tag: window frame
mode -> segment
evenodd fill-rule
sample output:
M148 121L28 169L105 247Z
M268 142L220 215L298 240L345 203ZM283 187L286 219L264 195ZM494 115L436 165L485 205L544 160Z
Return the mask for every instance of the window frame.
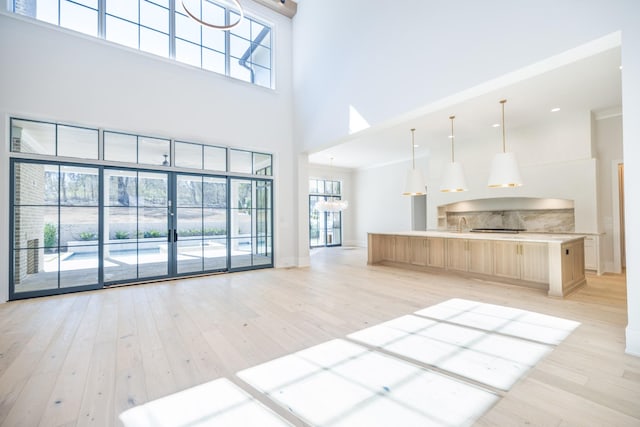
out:
M137 22L126 17L107 12L109 0L96 0L97 9L88 6L80 0L55 0L57 8L57 23L40 19L26 11L17 11L16 0L8 0L7 10L18 15L101 39L105 41L153 55L170 59L181 64L198 68L258 86L275 90L274 67L274 38L273 33L275 25L263 19L245 13L241 25L249 26L249 39L242 35L234 32L237 27L224 31L224 53L204 43L204 31L209 30L203 27L199 28L200 38L199 44L177 36L176 14L185 16L180 0L168 0L168 8L153 0L128 0L137 2ZM64 2L97 12L96 34L90 34L79 29L61 25L61 6ZM141 4L146 3L168 10L167 32L142 23ZM107 38L108 20L116 20L129 25L135 25L137 37L128 43ZM168 36L167 56L150 49L141 49L143 30ZM199 66L187 60L178 59L176 54L178 41L188 43L199 50ZM211 0L199 0L224 9L225 24L229 23L237 13L230 6ZM231 53L233 37L249 43L240 59ZM211 53L224 55L224 73L220 67L211 66L205 59L206 53ZM254 61L256 50L268 51L269 57L263 61ZM261 33L258 29L269 29L264 38L257 40ZM85 21L77 21L83 25ZM255 27L257 34L253 34Z

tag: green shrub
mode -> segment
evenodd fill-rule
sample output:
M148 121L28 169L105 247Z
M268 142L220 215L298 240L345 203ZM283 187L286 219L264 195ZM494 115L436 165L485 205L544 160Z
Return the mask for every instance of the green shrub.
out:
M114 234L115 239L128 239L130 236L129 232L125 231L116 231Z
M92 232L84 232L80 233L80 240L85 241L97 240L98 237L96 233Z
M54 224L50 223L46 223L44 226L44 244L45 248L51 248L57 246L57 228Z
M162 237L162 235L160 231L154 230L144 231L143 236L145 238L153 238Z

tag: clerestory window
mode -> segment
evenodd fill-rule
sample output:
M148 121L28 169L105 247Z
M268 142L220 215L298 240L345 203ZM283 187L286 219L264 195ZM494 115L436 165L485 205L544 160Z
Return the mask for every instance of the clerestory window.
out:
M173 59L177 61L272 89L272 28L267 24L245 15L240 24L228 31L224 31L201 26L187 15L180 0L13 0L13 12L146 52ZM239 15L224 3L208 0L187 0L190 12L206 22L223 25L238 21Z

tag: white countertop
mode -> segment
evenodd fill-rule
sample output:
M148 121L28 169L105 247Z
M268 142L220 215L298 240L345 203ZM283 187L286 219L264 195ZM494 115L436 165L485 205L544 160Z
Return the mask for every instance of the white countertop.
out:
M515 241L547 243L563 243L580 239L584 239L585 235L579 234L562 234L530 233L526 232L514 233L498 233L476 232L457 232L432 230L430 231L413 231L368 233L370 234L424 237L458 238L463 239L492 240Z

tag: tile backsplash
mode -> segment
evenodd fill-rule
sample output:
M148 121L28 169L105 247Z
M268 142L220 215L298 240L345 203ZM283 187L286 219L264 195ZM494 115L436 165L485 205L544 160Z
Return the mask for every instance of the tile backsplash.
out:
M501 228L524 229L529 232L575 232L575 214L574 209L536 209L534 210L507 210L485 211L453 212L446 212L446 228L450 230L458 229L460 223L464 230L475 228Z

